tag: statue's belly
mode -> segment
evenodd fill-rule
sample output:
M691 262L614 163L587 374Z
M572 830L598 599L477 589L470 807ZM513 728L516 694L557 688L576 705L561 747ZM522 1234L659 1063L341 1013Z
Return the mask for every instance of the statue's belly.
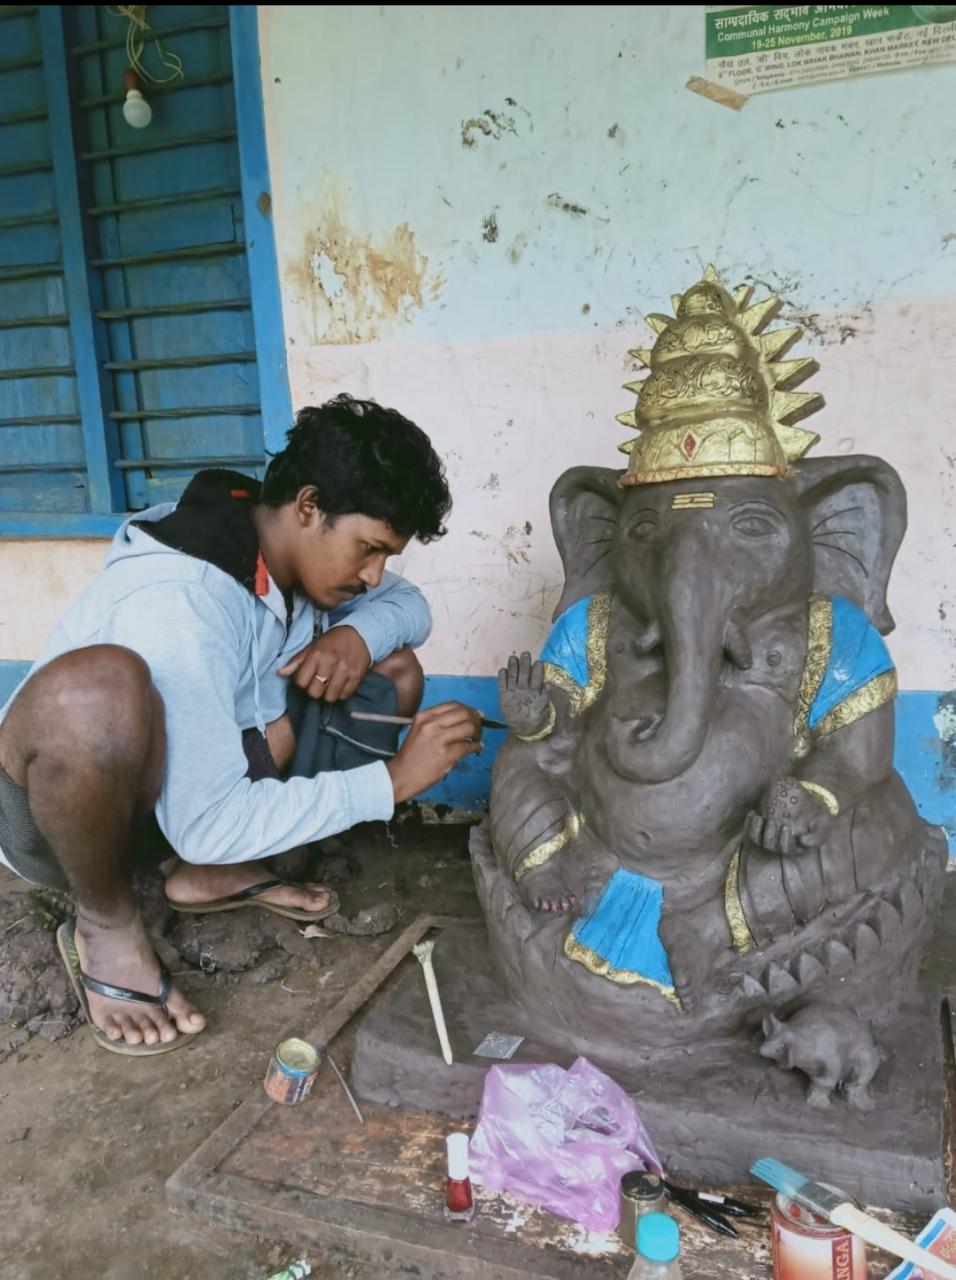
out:
M747 813L756 805L769 782L789 770L793 749L792 711L780 697L764 690L721 689L703 750L689 770L669 781L651 785L624 779L613 771L604 748L606 717L611 702L606 698L594 708L579 747L573 772L579 806L587 825L615 854L646 874L672 877L693 866L698 871L700 855L714 856L741 828Z

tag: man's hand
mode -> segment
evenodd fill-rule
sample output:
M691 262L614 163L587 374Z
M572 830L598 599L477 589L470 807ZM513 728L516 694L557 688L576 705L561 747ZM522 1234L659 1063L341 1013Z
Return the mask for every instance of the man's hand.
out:
M371 667L371 656L365 642L354 628L340 624L317 638L297 654L277 672L281 676L294 678L296 684L311 697L329 702L343 701L353 694Z
M756 812L751 812L745 824L745 835L754 843L772 853L789 854L820 846L832 821L830 812L822 799L804 789L796 778L790 776L777 779L768 787Z
M399 752L386 765L391 777L396 804L414 797L438 782L459 761L467 755L481 751L482 716L475 710L456 702L446 702L417 713Z

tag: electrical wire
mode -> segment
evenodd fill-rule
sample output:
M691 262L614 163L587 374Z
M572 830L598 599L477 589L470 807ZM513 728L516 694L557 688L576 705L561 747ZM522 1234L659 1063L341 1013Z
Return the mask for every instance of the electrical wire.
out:
M182 61L176 54L165 50L157 37L151 35L151 29L146 19L147 5L131 6L106 6L112 16L126 19L128 23L126 46L129 65L143 81L155 85L169 83L184 76ZM153 41L161 63L171 73L164 77L155 76L143 65L142 57L148 39Z

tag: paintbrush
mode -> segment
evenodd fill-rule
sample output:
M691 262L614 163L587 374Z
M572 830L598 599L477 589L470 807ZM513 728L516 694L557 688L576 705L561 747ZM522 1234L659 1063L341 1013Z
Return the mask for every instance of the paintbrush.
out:
M350 715L354 719L361 721L407 726L412 724L414 718L402 716L356 711L350 711ZM481 722L484 728L496 730L505 730L509 727L501 722L488 718L482 717Z
M824 1219L857 1235L867 1242L917 1266L939 1280L956 1280L956 1268L856 1207L844 1193L832 1191L823 1185L812 1181L783 1163L771 1158L763 1158L754 1164L749 1172L785 1196L797 1202Z

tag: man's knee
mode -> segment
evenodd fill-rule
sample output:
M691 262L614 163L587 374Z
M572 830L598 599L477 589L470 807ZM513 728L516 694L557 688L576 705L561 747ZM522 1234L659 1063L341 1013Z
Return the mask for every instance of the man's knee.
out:
M36 744L39 734L48 741L75 740L78 733L91 748L103 742L116 752L146 750L154 739L163 733L163 705L146 662L132 650L117 645L95 645L69 652L52 660L30 678L11 708L8 717L19 739L28 734Z
M392 680L396 687L398 694L399 710L401 714L412 715L419 709L424 690L424 672L413 650L407 646L394 652L374 666L374 670Z

